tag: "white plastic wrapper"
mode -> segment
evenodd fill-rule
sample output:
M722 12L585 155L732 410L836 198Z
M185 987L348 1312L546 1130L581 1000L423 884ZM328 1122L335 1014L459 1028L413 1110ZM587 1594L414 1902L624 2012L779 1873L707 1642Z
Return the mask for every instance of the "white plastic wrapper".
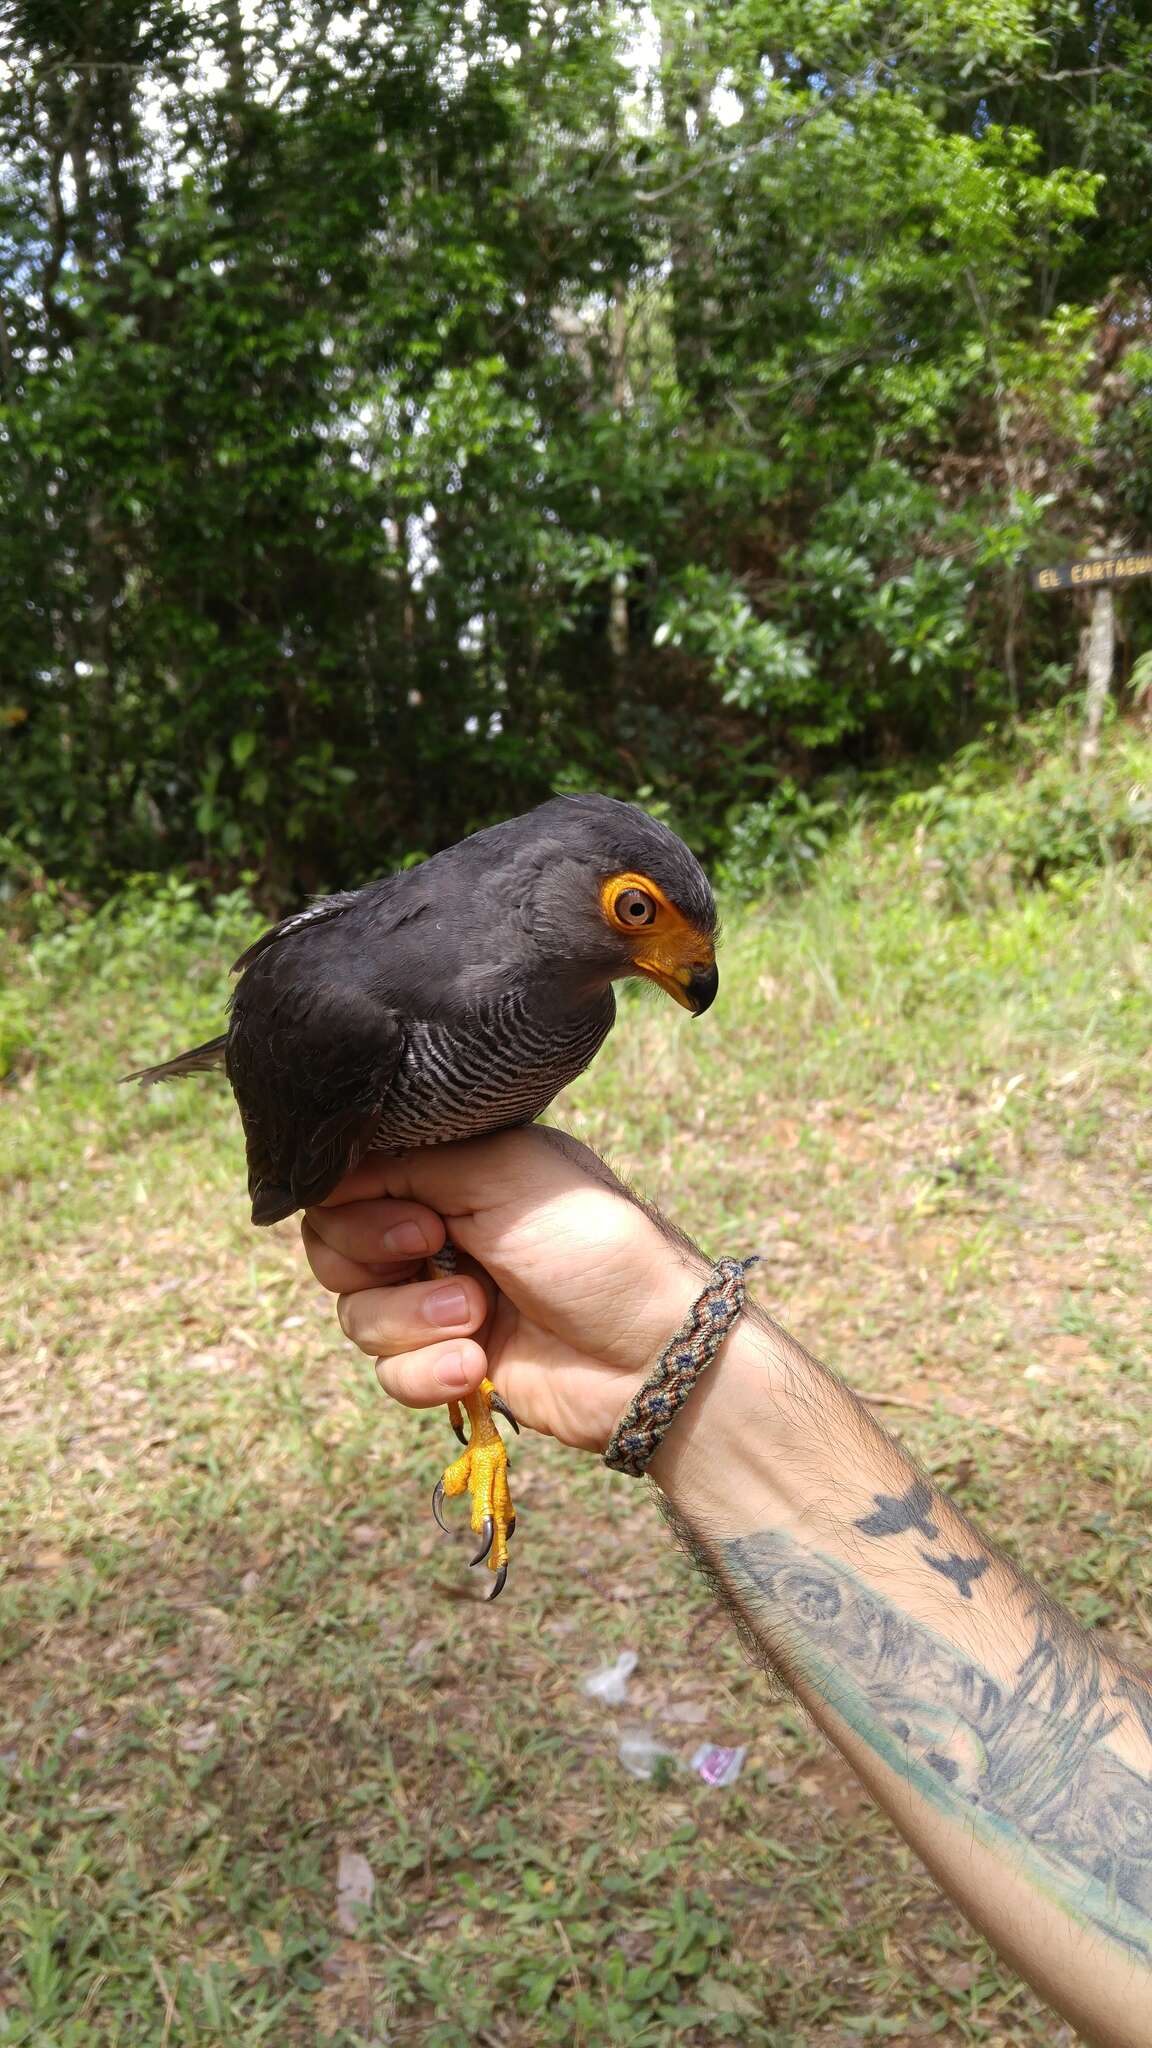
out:
M646 1781L653 1777L658 1765L665 1759L681 1770L684 1764L676 1751L661 1743L644 1730L633 1730L621 1736L618 1743L618 1754L621 1765L633 1778Z
M582 1680L582 1692L608 1706L616 1706L624 1703L628 1695L628 1681L638 1664L638 1653L627 1649L611 1664L589 1674Z

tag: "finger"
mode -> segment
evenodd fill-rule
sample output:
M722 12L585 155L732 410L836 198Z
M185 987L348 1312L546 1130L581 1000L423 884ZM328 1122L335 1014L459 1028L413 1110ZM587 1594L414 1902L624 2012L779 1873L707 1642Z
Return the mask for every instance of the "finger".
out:
M475 1391L486 1374L488 1361L480 1345L468 1338L377 1360L376 1371L379 1382L386 1393L405 1406L419 1408L441 1405Z
M472 1276L459 1274L446 1278L393 1287L376 1287L341 1295L337 1305L337 1315L345 1335L362 1350L375 1357L402 1354L451 1335L462 1335L477 1330L487 1318L488 1302L481 1284Z
M311 1231L333 1251L359 1265L370 1268L434 1254L444 1246L446 1233L443 1221L431 1208L408 1201L383 1198L362 1200L333 1209L322 1205L308 1208L304 1218Z
M425 1263L422 1259L408 1258L374 1264L362 1264L327 1245L305 1218L301 1224L301 1235L309 1265L316 1279L329 1292L340 1294L404 1283L420 1276Z
M541 1199L570 1187L582 1171L574 1159L548 1143L539 1129L532 1129L420 1148L401 1155L368 1154L311 1215L315 1218L385 1195L427 1203L450 1221L468 1216L514 1198Z

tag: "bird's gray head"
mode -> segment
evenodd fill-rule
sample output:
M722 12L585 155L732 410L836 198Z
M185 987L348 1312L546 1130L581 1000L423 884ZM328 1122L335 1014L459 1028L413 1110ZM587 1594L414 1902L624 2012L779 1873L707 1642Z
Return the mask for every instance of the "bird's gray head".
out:
M639 975L653 981L685 1008L699 1015L713 1003L719 985L714 953L718 917L711 887L698 862L677 834L636 806L596 794L556 797L516 822L540 848L526 919L539 952L556 964L564 961L572 971L607 980Z

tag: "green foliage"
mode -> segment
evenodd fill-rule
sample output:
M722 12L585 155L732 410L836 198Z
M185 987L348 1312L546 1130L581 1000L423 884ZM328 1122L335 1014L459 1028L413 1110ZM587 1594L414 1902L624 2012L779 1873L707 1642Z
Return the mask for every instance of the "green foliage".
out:
M6 987L0 989L0 1084L12 1081L32 1057L36 1041L36 1017L25 992Z
M151 973L173 973L194 955L213 965L223 981L228 964L254 937L263 923L245 887L221 893L205 904L201 890L188 878L175 873L164 876L129 876L120 892L85 914L68 920L34 940L31 956L47 985L67 986L78 977L104 991L140 992Z
M926 874L938 878L950 901L964 904L982 903L1024 887L1040 885L1059 891L1073 890L1102 868L1126 862L1138 873L1152 873L1152 744L1121 734L1103 752L1091 777L1079 772L1071 736L1048 720L1018 732L1014 748L1007 754L999 737L987 737L964 749L941 780L927 789L909 792L897 800L895 813L915 820L917 849Z
M25 0L12 11L0 109L0 829L48 873L101 893L127 872L185 868L224 883L251 868L278 897L355 879L568 784L651 791L719 845L726 820L782 779L945 750L1004 715L1051 701L1076 638L1073 606L1028 592L1024 556L1152 530L1152 408L1145 236L1152 191L1152 32L1134 0L1108 10L1036 0L662 7L639 38L632 9L576 0L561 15L513 0L375 0L346 17L313 0L68 8Z
M799 886L812 875L813 867L850 821L851 812L833 796L814 797L786 778L767 800L743 807L728 820L727 849L717 875L722 887L740 899L751 900L767 892Z
M974 648L969 616L975 588L974 537L979 514L950 515L934 492L893 461L873 465L813 519L811 539L789 557L793 614L806 624L820 686L811 692L807 722L799 724L795 737L811 745L834 743L888 720L925 745L955 736L970 712Z
M668 589L663 618L653 637L653 645L679 647L707 662L724 702L744 709L786 714L790 707L807 699L813 672L808 652L773 621L756 617L742 587L733 579L690 567Z

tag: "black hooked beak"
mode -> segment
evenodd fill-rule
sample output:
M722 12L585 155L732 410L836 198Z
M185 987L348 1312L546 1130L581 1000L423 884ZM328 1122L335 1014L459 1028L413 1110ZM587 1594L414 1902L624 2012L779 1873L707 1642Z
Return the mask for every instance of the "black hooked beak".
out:
M685 991L688 1006L694 1015L699 1016L709 1009L715 1000L719 984L718 969L714 963L706 967L692 969L686 982Z

